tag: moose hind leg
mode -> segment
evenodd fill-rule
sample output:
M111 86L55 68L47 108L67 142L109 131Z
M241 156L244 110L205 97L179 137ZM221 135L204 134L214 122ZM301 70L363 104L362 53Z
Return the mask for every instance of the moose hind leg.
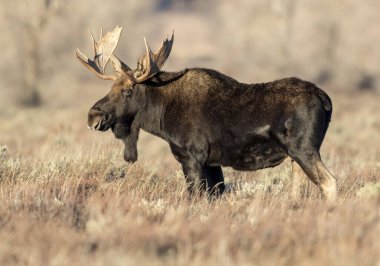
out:
M336 201L336 180L323 164L318 153L313 156L302 156L292 157L301 167L310 180L319 187L325 198L329 201Z
M292 197L293 199L297 199L301 198L305 196L307 197L309 193L309 188L310 184L306 178L305 174L301 167L292 159L291 160L291 167Z
M322 126L326 124L326 120L327 118L324 111L312 110L311 107L305 107L303 111L295 114L287 119L283 125L273 132L278 141L280 146L284 149L291 158L296 161L311 181L319 187L326 199L334 201L336 197L336 180L327 169L322 162L320 157L319 150L321 145L327 128Z
M327 200L332 201L336 200L336 180L333 176L327 169L321 160L319 152L319 146L318 142L314 142L307 137L306 138L300 135L290 141L284 138L279 137L279 140L284 149L293 160L301 167L304 172L313 183L318 186L321 191Z
M335 201L337 196L337 183L336 179L329 171L320 159L316 162L316 166L320 180L320 188L322 192L327 199L331 201Z

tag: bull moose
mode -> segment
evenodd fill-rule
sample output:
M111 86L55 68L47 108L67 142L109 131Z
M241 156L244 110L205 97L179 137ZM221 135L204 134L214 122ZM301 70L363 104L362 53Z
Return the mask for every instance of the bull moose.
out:
M89 59L77 49L76 54L81 63L101 79L110 80L114 82L109 93L92 106L88 114L88 127L95 130L104 131L111 129L116 138L120 139L125 143L124 160L134 163L137 159L137 143L140 128L169 142L172 153L182 166L189 192L206 191L212 195L220 195L225 189L222 166L228 166L238 170L248 171L277 166L288 156L300 166L312 182L317 185L327 199L334 200L336 196L336 180L321 161L319 150L327 130L332 113L332 103L328 95L312 83L296 78L287 78L266 83L254 84L245 84L214 70L201 68L186 69L179 72L163 72L161 69L170 55L174 39L174 33L163 41L161 46L154 54L145 40L146 54L138 60L136 69L132 70L115 55L114 51L120 38L122 28L117 26L114 30L105 34L101 33L100 40L96 41L91 33L95 55L93 60ZM115 75L109 75L104 72L109 60L113 64Z

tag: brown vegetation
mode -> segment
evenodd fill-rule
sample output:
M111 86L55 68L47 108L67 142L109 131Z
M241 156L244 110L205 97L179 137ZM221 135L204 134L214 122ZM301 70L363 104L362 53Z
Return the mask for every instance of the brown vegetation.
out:
M19 75L16 71L21 64L15 44L20 38L19 25L15 24L12 33L5 22L0 23L6 43L2 56L5 64L0 67L0 265L297 265L375 265L380 263L380 150L379 93L356 91L362 74L368 72L377 80L379 50L371 48L380 34L376 34L376 1L358 2L342 1L343 12L337 3L304 1L296 9L293 44L290 67L273 54L279 42L257 42L256 35L263 34L261 41L278 35L265 30L274 26L267 6L256 1L238 1L254 10L257 18L236 10L237 17L228 14L227 1L214 13L200 10L184 11L188 4L176 5L174 10L157 12L149 5L141 6L140 1L129 1L120 7L106 3L104 8L93 8L98 1L65 1L65 6L46 28L42 43L41 93L45 105L34 109L23 109L15 105L14 96ZM111 84L100 82L84 71L72 52L76 46L86 47L88 40L83 37L88 27L94 30L105 24L109 30L115 24L127 26L130 39L141 39L143 34L152 39L152 46L158 46L162 33L176 31L176 43L166 69L173 70L196 65L218 69L234 77L253 82L267 81L287 75L294 75L313 80L321 68L319 63L309 67L308 62L320 55L332 69L334 78L324 85L318 84L332 96L335 111L321 151L328 167L338 178L338 202L330 208L320 198L319 191L305 179L301 199L292 199L292 181L290 177L290 162L275 168L254 172L240 172L224 169L231 192L211 203L205 198L188 199L184 179L166 144L144 133L139 140L139 162L133 165L127 164L122 159L123 145L110 134L86 130L87 112L92 103L103 96ZM340 46L336 53L335 65L321 55L320 46L311 47L299 44L308 39L300 33L319 34L315 21L333 17L337 25L342 25ZM122 50L129 51L131 60L142 55L141 42L132 47L121 41ZM245 18L253 20L240 22L247 30L231 36L236 23ZM237 36L248 38L233 42ZM10 5L11 1L2 1L1 5ZM315 17L306 20L312 10ZM351 11L349 19L340 19ZM247 47L255 47L246 56ZM12 15L11 9L0 9ZM230 26L218 23L224 19ZM121 16L129 10L132 14Z

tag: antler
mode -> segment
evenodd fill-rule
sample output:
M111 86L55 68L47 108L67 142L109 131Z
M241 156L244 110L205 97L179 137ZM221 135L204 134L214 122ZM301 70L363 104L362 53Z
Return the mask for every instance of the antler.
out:
M174 39L174 31L169 41L167 37L163 42L161 46L154 54L151 50L145 38L146 55L139 59L137 69L133 70L133 71L124 63L113 54L121 35L122 27L117 26L114 30L103 36L103 32L101 30L100 39L97 43L90 31L93 42L95 55L93 60L88 59L78 48L75 52L77 57L83 65L100 78L107 80L116 80L118 76L126 75L135 83L140 83L148 79L158 73L165 63L170 54ZM105 75L105 69L110 59L116 73L116 76Z
M127 66L127 65L114 55L112 55L110 59L114 69L117 75L120 76L132 70Z
M139 64L137 69L135 73L135 77L136 83L140 83L148 79L158 73L165 63L170 54L174 40L174 32L173 32L170 40L167 38L163 41L161 46L154 54L151 50L145 38L144 38L146 50L146 55L139 60Z
M123 63L112 55L117 45L121 35L122 27L117 27L112 31L103 36L103 32L101 31L100 39L97 43L90 31L93 42L95 55L93 60L88 59L78 48L75 52L80 62L92 72L99 77L106 80L116 80L117 76L110 76L105 74L105 69L111 57L112 57L112 62L119 62L119 68L123 70L129 68Z

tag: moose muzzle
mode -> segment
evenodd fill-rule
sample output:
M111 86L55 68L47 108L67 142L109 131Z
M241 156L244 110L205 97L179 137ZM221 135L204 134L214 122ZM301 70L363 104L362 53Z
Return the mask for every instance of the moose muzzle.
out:
M112 122L109 115L105 112L101 110L96 108L91 108L88 114L88 128L92 130L106 131L107 130L111 127L111 122Z

